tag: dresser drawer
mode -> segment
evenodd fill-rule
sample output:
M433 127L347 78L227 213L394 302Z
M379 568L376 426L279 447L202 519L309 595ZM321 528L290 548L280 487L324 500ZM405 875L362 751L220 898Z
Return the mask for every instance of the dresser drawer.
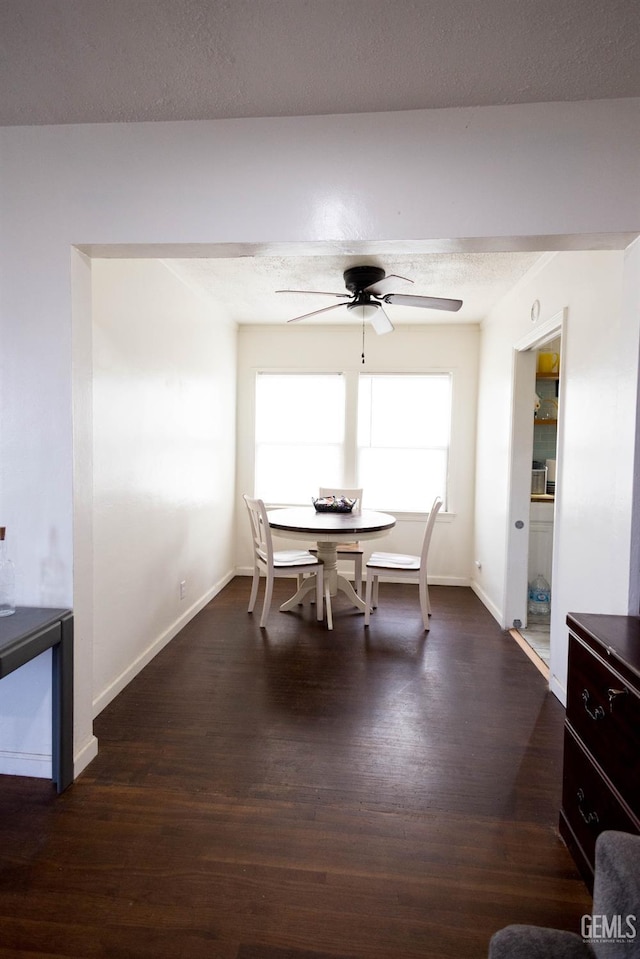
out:
M565 727L562 810L577 842L589 862L593 865L595 853L595 841L600 832L611 829L634 833L640 832L640 824L618 798L569 729Z
M634 808L636 815L640 814L640 751L638 747L638 731L640 727L640 699L636 690L627 683L598 656L571 635L569 649L569 676L567 694L567 721L621 794Z

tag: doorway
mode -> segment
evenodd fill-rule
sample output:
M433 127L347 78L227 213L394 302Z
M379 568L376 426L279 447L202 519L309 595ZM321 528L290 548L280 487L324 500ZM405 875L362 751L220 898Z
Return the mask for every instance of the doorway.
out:
M561 337L557 336L536 349L535 394L535 407L532 427L533 437L531 500L529 519L528 568L528 598L527 621L519 630L521 636L537 656L549 668L550 656L550 641L551 601L553 594L553 539L557 466L557 429L560 397L559 392L561 354Z
M510 525L506 600L511 634L548 680L553 638L551 624L551 605L553 601L553 562L556 500L558 495L561 458L559 436L561 425L562 336L566 309L551 318L514 347L513 420L511 451ZM530 598L530 585L537 581L538 593ZM544 597L546 583L548 596Z

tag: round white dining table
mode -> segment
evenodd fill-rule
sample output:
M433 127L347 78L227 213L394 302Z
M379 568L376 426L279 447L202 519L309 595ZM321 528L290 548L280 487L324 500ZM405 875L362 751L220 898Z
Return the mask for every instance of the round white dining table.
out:
M337 550L340 543L373 539L387 535L397 522L393 515L375 511L362 511L349 513L331 512L317 512L314 507L295 507L267 511L267 518L273 534L295 540L314 540L317 544L317 554L324 567L327 626L332 629L332 614L330 598L340 591L346 594L354 606L364 612L367 606L353 588L348 579L337 572ZM315 589L315 574L305 579L295 594L280 607L281 611L289 610L300 604L307 593Z

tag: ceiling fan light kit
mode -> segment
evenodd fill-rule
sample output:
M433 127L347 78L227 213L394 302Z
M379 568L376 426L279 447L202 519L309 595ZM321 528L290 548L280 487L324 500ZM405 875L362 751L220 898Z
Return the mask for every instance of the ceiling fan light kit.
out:
M376 314L371 319L371 323L375 331L379 336L393 331L394 329L393 325L384 310L380 307Z
M358 311L356 315L362 319L373 319L378 311L379 304L371 302L360 303L356 302L357 303L351 303L346 306L349 311Z

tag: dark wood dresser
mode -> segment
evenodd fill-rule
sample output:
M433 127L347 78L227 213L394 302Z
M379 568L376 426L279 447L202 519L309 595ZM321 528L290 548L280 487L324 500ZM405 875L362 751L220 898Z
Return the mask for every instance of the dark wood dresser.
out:
M565 723L562 806L559 825L560 831L586 882L592 889L596 837L604 830L613 829L640 834L640 617L571 613L567 616L569 642L566 719Z

